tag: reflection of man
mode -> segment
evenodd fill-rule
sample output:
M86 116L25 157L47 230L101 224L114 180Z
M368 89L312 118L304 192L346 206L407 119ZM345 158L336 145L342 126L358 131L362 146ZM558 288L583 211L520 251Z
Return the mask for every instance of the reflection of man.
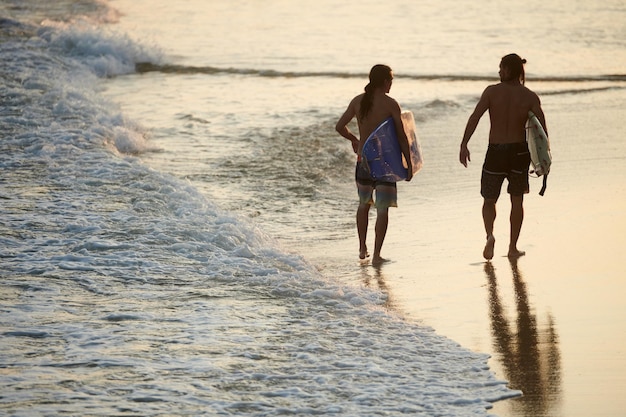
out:
M481 181L481 194L484 199L482 211L487 240L483 253L484 258L488 260L493 259L495 240L493 229L496 213L496 204L504 179L508 180L507 190L511 197L509 257L519 257L526 253L517 249L517 243L520 233L524 215L523 206L523 195L529 192L528 173L530 156L525 138L525 124L528 118L528 112L532 111L538 118L547 132L545 119L538 96L523 85L525 80L524 65L526 61L514 53L502 58L499 72L501 83L486 87L474 111L469 118L460 147L460 161L465 167L470 159L470 153L467 145L485 111L489 110L490 122L489 144L483 167Z
M384 276L382 273L382 263L381 265L377 265L372 268L361 268L361 275L363 283L366 288L372 288L377 287L379 291L385 295L385 300L382 307L392 310L396 308L396 304L393 296L392 295L391 290L387 284ZM373 275L369 272L374 271Z
M517 264L517 258L510 259L516 303L516 319L510 321L499 295L497 280L494 268L491 262L485 263L485 271L488 282L490 315L494 347L501 356L501 362L512 389L522 389L523 397L518 400L526 411L525 415L549 415L551 407L558 402L561 388L561 368L557 334L552 317L548 315L548 322L546 328L538 329L538 321L529 300L527 288ZM512 328L513 321L517 324L516 328ZM543 340L540 335L547 336Z
M375 129L386 119L391 116L393 118L398 136L398 142L408 164L408 176L407 181L411 179L412 169L408 143L401 119L401 109L398 103L388 95L392 84L393 74L391 68L385 65L375 65L370 71L369 77L370 81L365 88L365 92L353 98L348 107L337 123L335 128L339 134L352 142L352 146L358 157L356 172L356 180L359 197L359 204L356 219L360 244L359 255L360 259L364 259L369 256L366 241L370 206L374 204L373 197L374 190L376 190L376 202L377 216L375 228L375 246L372 260L372 264L380 264L385 261L380 254L386 233L388 222L388 207L397 207L397 194L396 183L375 181L369 177L369 173L362 169L361 162L361 154L364 142ZM359 132L360 140L348 129L347 124L356 116Z

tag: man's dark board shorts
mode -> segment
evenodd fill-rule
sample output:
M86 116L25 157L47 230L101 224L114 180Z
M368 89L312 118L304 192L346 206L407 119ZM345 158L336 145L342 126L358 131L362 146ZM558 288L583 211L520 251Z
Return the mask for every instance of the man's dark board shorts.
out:
M513 196L521 196L529 192L529 181L528 177L530 161L530 154L526 142L503 144L489 144L482 170L481 185L481 195L486 199L498 200L504 179L508 180L507 192Z

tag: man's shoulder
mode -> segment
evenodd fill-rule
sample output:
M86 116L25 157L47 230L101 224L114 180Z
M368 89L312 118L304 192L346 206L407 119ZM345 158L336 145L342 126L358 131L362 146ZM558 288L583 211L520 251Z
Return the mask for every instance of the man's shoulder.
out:
M485 90L485 91L489 92L498 93L508 91L512 91L517 88L521 86L523 89L523 85L519 84L513 84L505 82L500 82L498 83L489 85Z
M493 94L497 94L500 89L501 91L502 87L502 83L497 83L499 84L492 84L487 86L484 90L482 96L487 97Z
M364 94L360 94L356 96L350 101L349 107L353 109L356 113L360 107Z
M525 92L526 93L533 96L537 96L537 94L532 90L524 85L522 86Z
M391 108L392 109L396 109L400 107L398 102L392 97L388 95L385 95L385 104Z
M351 103L360 103L364 95L364 93L362 93L354 97L351 101Z
M505 94L507 95L512 93L515 94L520 94L536 96L536 93L535 93L523 84L509 84L502 82L490 85L485 89L485 94Z

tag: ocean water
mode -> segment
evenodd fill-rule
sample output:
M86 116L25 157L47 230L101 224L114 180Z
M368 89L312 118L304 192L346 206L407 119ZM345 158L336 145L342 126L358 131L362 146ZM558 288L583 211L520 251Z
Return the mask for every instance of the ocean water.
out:
M377 274L358 265L354 220L353 154L348 144L334 132L334 124L352 97L362 91L370 66L383 61L396 71L391 95L415 114L427 165L412 183L399 185L401 207L420 207L421 218L432 230L456 215L450 201L465 209L474 203L478 163L459 176L456 155L464 123L483 87L496 80L499 57L514 50L527 58L528 85L542 96L548 119L562 138L590 124L602 132L600 143L580 140L575 149L553 141L553 152L561 167L553 186L565 194L573 188L570 178L592 160L605 188L624 196L624 138L615 122L624 117L626 80L626 5L621 1L506 4L484 1L458 11L447 2L417 6L404 2L189 1L185 2L66 0L49 3L34 1L0 1L0 135L1 168L0 413L8 415L386 415L463 416L486 415L492 403L522 395L489 369L488 355L465 347L418 320L407 319L382 286L367 285ZM416 263L448 262L456 256L441 249L457 238L445 235L417 243ZM485 148L483 123L470 145L477 154ZM593 187L590 177L581 177L577 187ZM540 4L544 14L529 13ZM585 118L591 105L595 119ZM404 211L398 221L409 222Z

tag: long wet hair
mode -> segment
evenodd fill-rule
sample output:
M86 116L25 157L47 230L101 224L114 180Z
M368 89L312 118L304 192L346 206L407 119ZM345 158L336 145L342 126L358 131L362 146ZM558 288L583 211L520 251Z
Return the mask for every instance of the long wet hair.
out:
M376 89L383 86L385 82L392 79L392 70L388 65L378 64L372 67L369 74L369 78L370 82L365 86L365 92L360 105L359 117L362 121L365 118L371 109L373 102L373 94Z
M501 63L502 67L505 67L509 69L511 74L511 79L519 79L522 84L525 84L525 74L524 65L527 61L516 54L508 54L502 58Z

